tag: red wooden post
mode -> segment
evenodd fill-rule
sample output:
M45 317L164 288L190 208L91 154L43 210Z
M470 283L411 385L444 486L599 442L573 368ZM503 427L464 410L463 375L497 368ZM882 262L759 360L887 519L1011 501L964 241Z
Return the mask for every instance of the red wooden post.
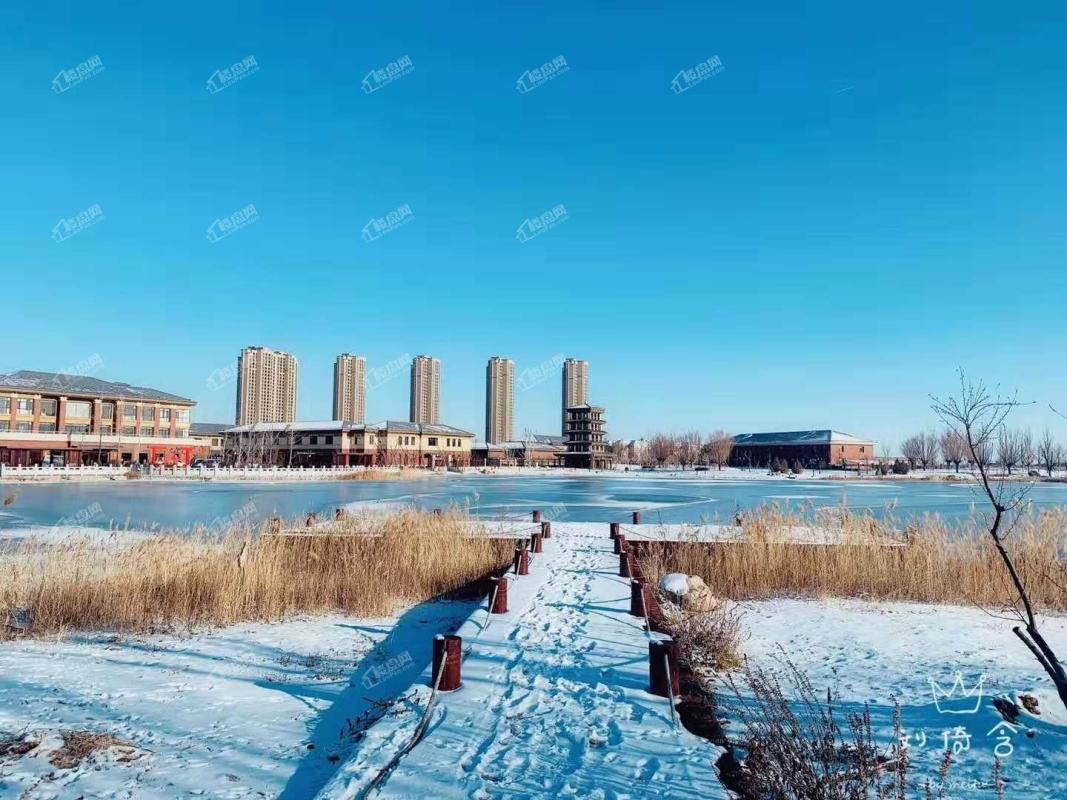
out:
M540 510L534 510L532 513L532 522L538 523L542 521L542 515Z
M631 594L630 615L644 618L647 614L646 603L646 596L648 591L647 582L641 578L635 578L631 583Z
M544 539L551 538L551 522L547 521L541 521L542 531L542 535Z
M630 553L626 551L620 552L619 573L620 577L631 577L630 560Z
M514 560L516 574L521 576L529 574L529 551L524 548L517 548L515 555L515 562Z
M345 509L339 507L335 509L335 520L339 521L344 519L346 515Z
M678 667L678 652L676 643L671 638L664 638L660 640L653 640L649 642L649 673L650 681L649 690L652 694L664 697L673 695L676 699L680 693L680 675Z
M609 527L610 533L610 538L614 540L620 533L620 523L616 522L611 522Z
M543 534L534 534L531 538L531 551L536 554L543 552L543 546L542 544Z
M616 554L620 554L624 550L626 546L625 535L620 533L614 538L613 552Z
M502 576L491 579L492 588L491 591L494 592L490 613L497 614L508 613L508 585L509 581L506 577Z
M433 669L431 679L436 682L440 676L438 687L440 691L453 691L461 687L461 670L462 640L460 636L439 634L434 637L433 648Z
M632 511L632 521L634 525L640 524L641 519L641 515L640 511Z

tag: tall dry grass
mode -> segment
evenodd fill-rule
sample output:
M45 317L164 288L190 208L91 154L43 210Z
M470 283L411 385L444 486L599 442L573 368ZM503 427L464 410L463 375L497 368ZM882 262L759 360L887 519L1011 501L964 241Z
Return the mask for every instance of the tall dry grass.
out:
M402 603L421 601L457 589L509 563L513 542L487 538L459 512L438 516L417 512L401 512L390 516L353 516L307 535L281 536L236 529L219 536L159 535L130 544L115 539L106 544L84 539L59 542L29 541L0 557L0 624L12 614L31 620L30 633L39 634L78 630L146 631L232 623L251 620L275 620L296 613L338 610L359 615L386 614Z
M935 516L927 516L899 532L892 518L877 519L869 514L858 515L835 509L811 516L770 506L744 516L738 539L712 544L684 541L676 545L663 542L641 550L642 570L656 580L668 571L701 576L716 595L738 600L785 596L808 597L850 597L994 607L1003 607L1014 595L1010 581L979 516L953 525ZM1067 510L1059 509L1021 516L1006 541L1037 608L1047 611L1067 611L1067 559L1065 555ZM799 544L788 541L798 531L810 531L815 526L836 544Z

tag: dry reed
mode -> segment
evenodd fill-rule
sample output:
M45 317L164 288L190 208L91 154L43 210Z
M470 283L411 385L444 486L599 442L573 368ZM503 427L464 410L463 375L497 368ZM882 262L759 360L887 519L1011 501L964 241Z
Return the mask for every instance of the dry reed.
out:
M785 596L808 597L848 597L1002 607L1014 596L1008 576L978 516L953 525L935 516L926 516L898 533L891 518L876 519L871 514L855 515L836 508L816 515L793 514L773 505L743 517L741 535L735 540L712 544L694 541L657 545L642 552L642 570L656 580L669 571L701 576L716 595L738 600ZM1067 611L1067 560L1064 555L1067 508L1020 516L1006 543L1038 609L1046 611ZM788 541L791 533L814 526L825 531L836 544L803 544Z
M53 543L30 540L0 558L0 622L15 615L32 620L29 632L38 634L78 630L146 631L208 625L222 625L251 620L276 620L292 614L338 610L357 615L387 614L403 603L420 601L458 589L508 563L513 542L487 538L459 512L437 516L416 512L401 512L390 516L352 516L309 535L270 535L234 529L223 535L159 535L127 545L116 539L106 544L83 539Z

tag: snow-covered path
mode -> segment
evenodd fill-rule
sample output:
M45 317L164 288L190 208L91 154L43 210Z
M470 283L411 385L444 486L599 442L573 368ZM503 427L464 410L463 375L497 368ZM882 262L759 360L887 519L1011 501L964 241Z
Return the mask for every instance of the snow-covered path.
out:
M543 554L534 555L530 576L517 577L510 585L509 613L488 618L484 607L459 629L464 641L463 685L457 692L438 695L426 737L367 795L371 782L411 738L418 718L409 714L382 719L319 796L323 798L558 798L726 798L714 765L722 750L675 725L666 699L648 694L648 646L641 620L629 615L629 580L618 577L606 524L556 524ZM428 699L429 669L422 675L421 701Z

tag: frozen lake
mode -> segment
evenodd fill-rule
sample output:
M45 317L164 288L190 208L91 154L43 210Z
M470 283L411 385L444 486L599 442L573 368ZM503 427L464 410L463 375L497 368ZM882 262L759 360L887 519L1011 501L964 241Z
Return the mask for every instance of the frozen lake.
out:
M888 505L899 520L932 512L951 518L966 517L974 507L985 510L975 487L944 482L785 480L680 480L650 477L574 476L490 476L474 474L429 477L411 481L290 483L286 484L187 482L121 482L0 485L0 496L16 495L13 504L0 508L0 531L62 525L179 529L211 524L233 518L260 520L275 515L293 519L312 511L330 514L335 507L356 503L394 502L423 508L467 506L474 515L491 518L525 514L538 507L556 519L574 521L621 521L631 510L640 509L646 522L731 521L736 510L777 502L789 505L841 506L881 514ZM1067 484L1036 484L1029 495L1035 507L1067 504Z

